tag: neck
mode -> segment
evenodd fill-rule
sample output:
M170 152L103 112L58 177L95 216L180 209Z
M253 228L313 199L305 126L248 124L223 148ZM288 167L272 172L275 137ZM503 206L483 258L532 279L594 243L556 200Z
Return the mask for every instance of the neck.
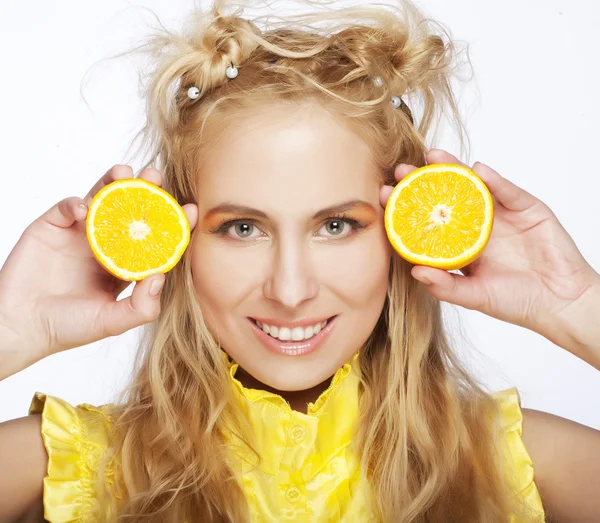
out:
M239 366L236 373L236 378L241 382L244 387L254 389L264 390L279 395L285 399L293 410L306 413L308 404L315 402L318 397L327 389L331 382L331 378L311 388L297 391L281 391L264 384L253 377Z

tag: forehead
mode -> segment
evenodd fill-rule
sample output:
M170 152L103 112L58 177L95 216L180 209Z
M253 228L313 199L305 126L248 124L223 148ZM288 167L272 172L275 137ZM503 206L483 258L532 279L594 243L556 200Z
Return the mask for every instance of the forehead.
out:
M229 201L236 203L264 205L264 201L277 196L278 201L272 201L270 205L285 205L297 200L333 203L358 197L367 198L371 195L377 198L379 184L370 150L365 143L343 124L318 105L286 105L263 108L230 125L220 136L206 157L199 175L199 205L204 201L208 205Z

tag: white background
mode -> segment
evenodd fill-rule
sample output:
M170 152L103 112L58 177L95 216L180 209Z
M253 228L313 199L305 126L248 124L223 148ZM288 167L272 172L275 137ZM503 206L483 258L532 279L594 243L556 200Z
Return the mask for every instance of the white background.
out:
M597 156L600 104L598 92L598 41L595 35L600 19L600 3L590 0L506 0L497 3L478 0L420 0L419 5L450 29L455 38L469 43L475 77L464 91L461 103L472 142L471 163L480 159L551 206L589 262L600 271L598 196L600 167ZM84 195L97 179L114 164L126 162L128 144L142 123L142 105L138 96L137 73L132 62L126 59L104 62L90 70L97 61L131 48L147 31L153 19L150 13L123 0L84 2L76 0L33 0L0 3L0 149L2 161L0 193L0 264L4 261L26 226L57 201L69 195ZM450 306L448 323L459 349L477 376L490 391L518 386L524 406L549 411L600 429L600 372L532 332L470 311ZM0 383L0 421L25 415L34 391L57 395L72 403L106 404L125 383L136 345L137 331L122 336L52 356ZM150 7L168 27L174 27L192 7L192 0L140 1L134 5ZM449 137L439 145L451 147Z

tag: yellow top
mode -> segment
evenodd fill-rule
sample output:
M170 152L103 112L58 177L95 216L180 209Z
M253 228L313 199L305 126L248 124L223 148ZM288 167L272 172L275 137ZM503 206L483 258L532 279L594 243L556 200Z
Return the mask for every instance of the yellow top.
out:
M255 434L263 460L260 468L252 470L246 464L250 458L238 447L232 447L231 464L237 471L244 472L241 480L254 522L329 522L361 523L377 521L370 509L369 489L361 484L358 459L349 446L357 415L359 377L349 362L335 373L330 386L314 403L309 404L307 414L292 410L281 396L266 391L246 388L235 377L237 364L231 363L230 370L236 400L249 420ZM75 407L60 399L36 391L28 413L42 413L42 437L49 456L47 475L44 480L43 497L45 518L52 523L92 521L90 511L94 503L93 478L99 460L107 447L112 424L105 408L82 404ZM535 484L532 462L522 440L522 420L519 396L516 387L494 394L501 406L507 432L507 457L515 465L510 479L519 494L538 517L537 522L545 521L541 500Z

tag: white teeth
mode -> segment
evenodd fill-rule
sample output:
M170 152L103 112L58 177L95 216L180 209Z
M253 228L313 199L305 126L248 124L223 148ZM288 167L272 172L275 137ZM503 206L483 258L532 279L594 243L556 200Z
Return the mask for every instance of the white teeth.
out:
M257 325L266 333L273 337L280 339L282 341L287 341L291 340L296 341L300 341L311 338L322 330L327 323L327 320L305 328L301 327L297 327L293 328L272 326L268 325L256 320Z
M291 338L291 331L289 328L285 327L281 327L280 326L279 331L277 338L283 341L289 341Z
M291 339L294 341L300 341L304 339L304 328L302 327L296 327L292 329L291 334Z

